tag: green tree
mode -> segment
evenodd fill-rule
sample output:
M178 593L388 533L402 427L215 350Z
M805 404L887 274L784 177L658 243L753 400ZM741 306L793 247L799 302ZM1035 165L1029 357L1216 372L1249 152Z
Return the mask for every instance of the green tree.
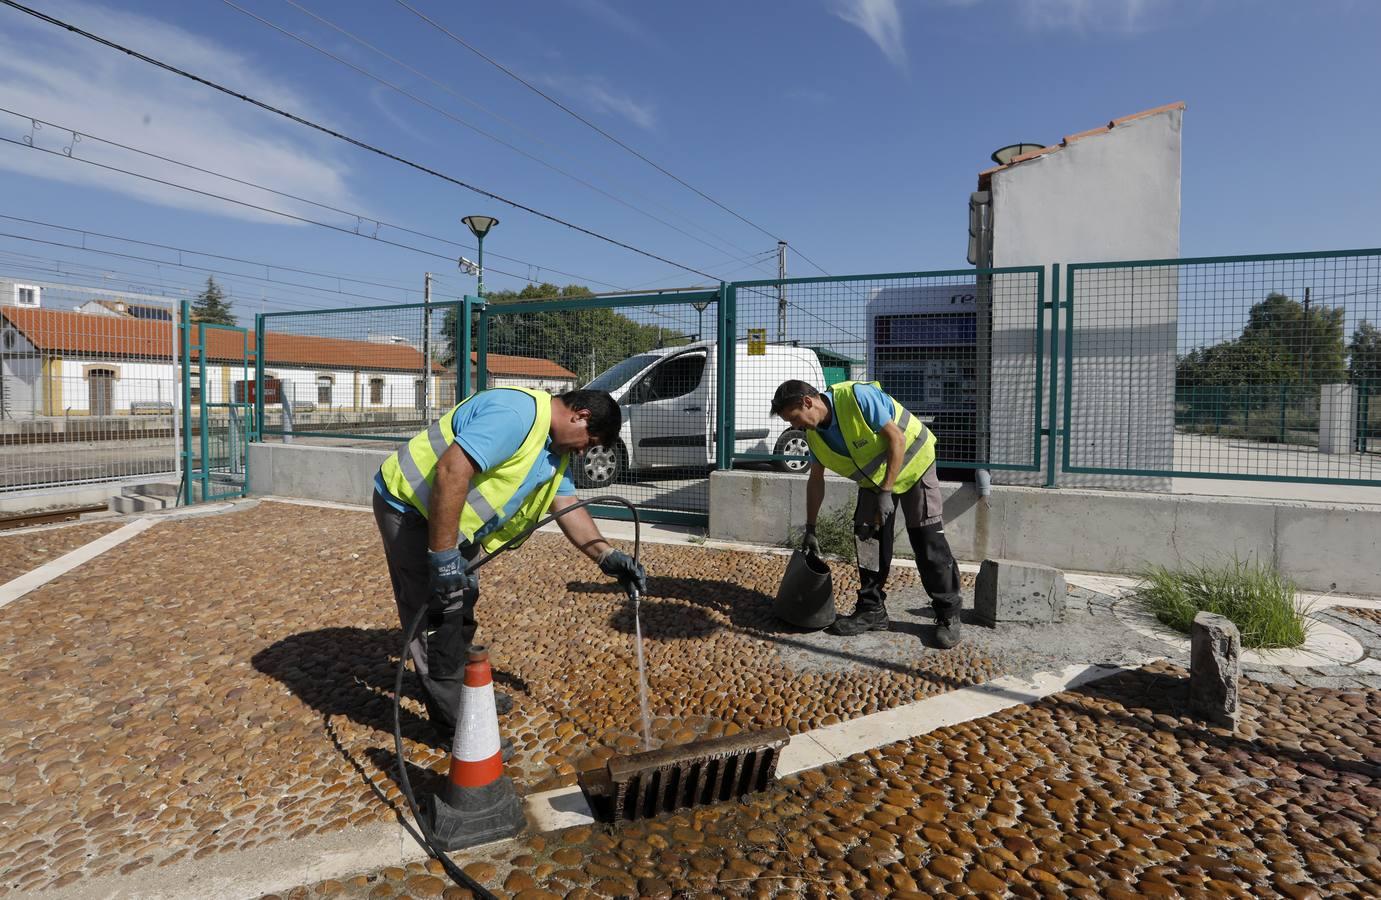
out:
M1381 388L1381 330L1367 320L1362 320L1358 325L1349 344L1349 373L1351 381L1355 383L1365 383Z
M689 339L677 329L639 323L609 308L594 305L582 309L525 313L514 312L489 317L488 353L543 358L556 363L575 373L580 385L619 361L654 348L681 345ZM504 291L491 292L485 298L492 307L543 299L572 299L593 298L594 294L584 285L527 284L520 292ZM449 367L455 360L455 311L453 307L444 317L443 326L446 336L446 350L441 363ZM472 326L472 333L478 341L477 321Z
M231 301L227 300L224 292L212 277L208 277L206 287L191 304L190 315L192 322L203 322L213 324L234 325L238 322L231 308Z
M1190 352L1179 359L1177 366L1177 382L1183 388L1218 386L1337 383L1346 380L1347 371L1343 308L1312 307L1306 311L1302 304L1280 293L1273 293L1252 307L1242 332L1237 338Z

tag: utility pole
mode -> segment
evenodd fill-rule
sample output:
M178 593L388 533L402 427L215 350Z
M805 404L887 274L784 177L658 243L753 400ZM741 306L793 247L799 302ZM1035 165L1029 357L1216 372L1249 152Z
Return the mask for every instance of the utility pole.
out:
M786 257L787 243L783 241L778 241L778 318L777 339L779 343L784 343L786 339L787 319L787 313L786 286L782 283L786 277Z
M1305 384L1308 375L1309 359L1311 347L1311 332L1312 324L1310 319L1311 287L1305 287L1303 304L1304 316L1304 336L1305 344L1301 362L1301 384Z
M424 272L424 297L423 320L422 352L423 360L423 382L422 401L424 418L430 419L430 386L431 368L430 357L431 295L432 273Z

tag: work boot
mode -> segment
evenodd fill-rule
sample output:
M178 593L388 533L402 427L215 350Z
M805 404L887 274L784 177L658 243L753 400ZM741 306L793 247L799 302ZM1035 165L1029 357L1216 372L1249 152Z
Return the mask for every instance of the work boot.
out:
M943 649L951 649L961 642L961 621L957 612L951 615L942 615L937 613L936 626L936 640L939 647Z
M887 631L890 624L884 604L866 605L860 603L855 612L848 616L838 617L825 631L830 634L840 636L853 636L869 631Z

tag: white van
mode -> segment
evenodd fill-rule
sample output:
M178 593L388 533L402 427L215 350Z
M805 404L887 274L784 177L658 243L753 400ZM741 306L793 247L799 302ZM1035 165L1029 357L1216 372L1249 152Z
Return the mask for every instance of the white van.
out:
M616 446L593 448L571 462L576 485L589 488L606 487L628 472L666 467L703 469L715 464L716 391L718 343L701 341L684 346L655 350L628 358L602 373L584 387L609 392L620 406L624 422ZM735 448L738 453L773 453L802 456L809 452L804 435L770 413L770 400L778 384L790 379L800 379L822 390L827 385L818 356L810 349L785 345L767 345L763 354L749 355L747 344L739 342L736 355ZM801 471L808 465L804 460L778 461L781 471Z

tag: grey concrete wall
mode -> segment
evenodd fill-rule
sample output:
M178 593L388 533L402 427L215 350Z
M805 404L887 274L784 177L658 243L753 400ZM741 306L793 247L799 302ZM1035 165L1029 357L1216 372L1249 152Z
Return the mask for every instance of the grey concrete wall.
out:
M1381 507L1320 503L1279 502L1064 488L1056 490L997 485L985 502L971 485L944 483L946 534L957 557L969 561L996 558L1018 559L1073 570L1135 574L1148 565L1180 566L1251 558L1271 563L1306 589L1381 595L1381 575L1375 562L1375 535L1381 534ZM785 474L735 471L711 474L710 537L718 539L780 545L804 524L805 478ZM856 489L850 481L828 477L824 509L852 509ZM899 524L898 541L906 544Z
M368 505L370 501L374 476L391 449L358 449L270 443L254 443L249 446L249 492L253 495L273 495Z

